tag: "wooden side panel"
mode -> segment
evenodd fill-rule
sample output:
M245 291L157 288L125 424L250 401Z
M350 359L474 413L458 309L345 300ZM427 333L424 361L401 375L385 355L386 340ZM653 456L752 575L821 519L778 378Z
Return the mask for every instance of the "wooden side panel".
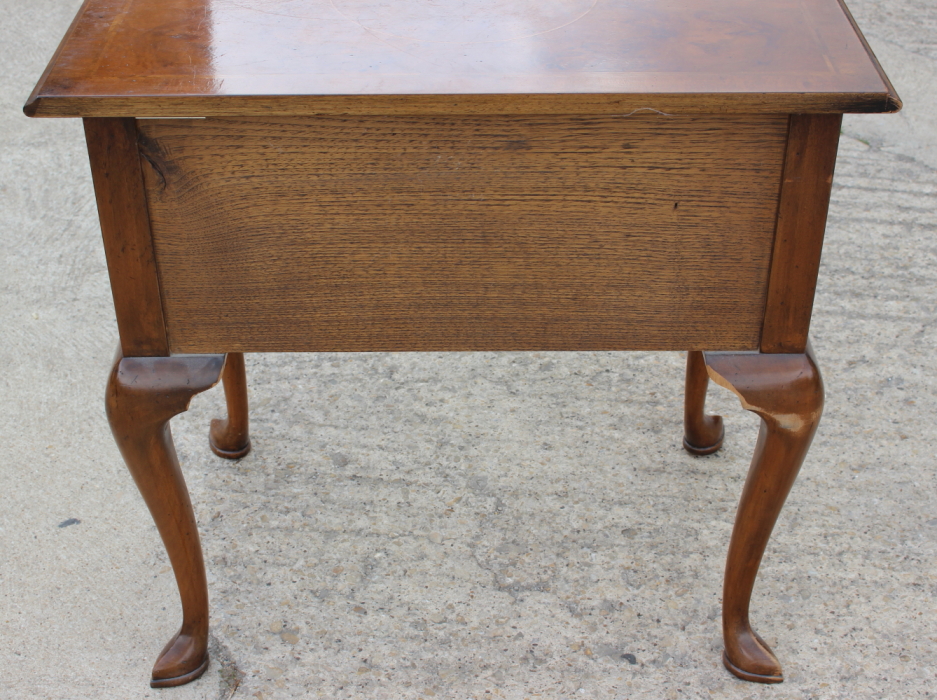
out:
M634 117L383 117L216 120L140 120L145 177L172 352L265 351L671 349L756 350L759 344L788 117Z
M148 216L146 198L138 151L135 119L126 118L84 118L84 125L98 209L123 355L127 357L164 356L170 354L161 303L159 284Z
M841 124L842 114L826 115L792 115L778 212L776 233L761 346L762 353L805 353L819 266Z

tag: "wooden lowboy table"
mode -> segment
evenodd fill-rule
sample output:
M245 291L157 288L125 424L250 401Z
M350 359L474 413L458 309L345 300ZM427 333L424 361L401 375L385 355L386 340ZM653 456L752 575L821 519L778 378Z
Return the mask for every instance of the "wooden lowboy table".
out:
M83 117L120 335L120 350L107 386L107 410L115 438L162 535L182 597L183 624L155 663L153 686L179 685L198 677L207 667L208 598L197 527L168 426L195 394L224 381L229 417L211 424L211 447L221 456L238 457L249 451L243 351L688 350L684 445L698 455L720 448L722 419L703 413L708 378L734 391L763 423L729 547L723 597L724 663L741 679L780 682L780 663L748 623L749 599L766 542L819 422L824 390L807 339L842 112L895 112L901 103L839 0L436 0L87 0L24 109L31 116Z

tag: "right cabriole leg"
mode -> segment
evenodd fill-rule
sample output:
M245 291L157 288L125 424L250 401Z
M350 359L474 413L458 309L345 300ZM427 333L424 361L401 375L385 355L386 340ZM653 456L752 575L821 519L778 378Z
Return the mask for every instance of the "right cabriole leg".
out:
M726 564L723 594L724 663L728 670L744 680L766 683L777 683L783 680L781 666L771 649L752 628L749 618L750 600L760 564L775 523L807 453L821 416L824 397L822 379L809 345L805 354L705 353L705 362L711 379L737 394L744 408L761 416L761 426L754 454L738 507Z

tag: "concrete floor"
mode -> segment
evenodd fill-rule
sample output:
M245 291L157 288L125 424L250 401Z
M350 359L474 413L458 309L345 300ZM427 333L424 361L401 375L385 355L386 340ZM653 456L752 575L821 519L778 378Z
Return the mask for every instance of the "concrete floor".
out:
M825 416L803 472L779 521L756 588L752 618L785 665L787 682L770 688L736 681L720 665L720 579L730 527L757 431L757 420L718 386L711 389L710 407L727 417L727 447L717 456L693 459L680 449L683 356L675 353L532 353L248 356L255 452L239 462L220 461L206 449L207 425L223 406L220 389L199 397L172 425L202 531L212 602L213 664L202 680L177 690L148 689L150 665L179 622L177 594L158 536L112 441L103 412L103 384L117 338L81 128L76 120L27 120L19 110L79 4L78 0L0 0L3 74L0 96L0 367L0 698L713 698L922 698L937 695L937 360L937 250L934 207L937 188L937 5L931 0L853 0L850 5L907 106L900 115L846 117L812 331L828 392Z

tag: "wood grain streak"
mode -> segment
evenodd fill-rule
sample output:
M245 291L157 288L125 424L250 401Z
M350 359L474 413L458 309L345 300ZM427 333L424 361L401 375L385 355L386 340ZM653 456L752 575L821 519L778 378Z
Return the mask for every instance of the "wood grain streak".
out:
M140 120L139 124L152 222L172 352L256 351L670 349L755 350L759 342L787 121L784 116L669 118L637 115L626 120L606 117L516 117L306 118L259 120Z

